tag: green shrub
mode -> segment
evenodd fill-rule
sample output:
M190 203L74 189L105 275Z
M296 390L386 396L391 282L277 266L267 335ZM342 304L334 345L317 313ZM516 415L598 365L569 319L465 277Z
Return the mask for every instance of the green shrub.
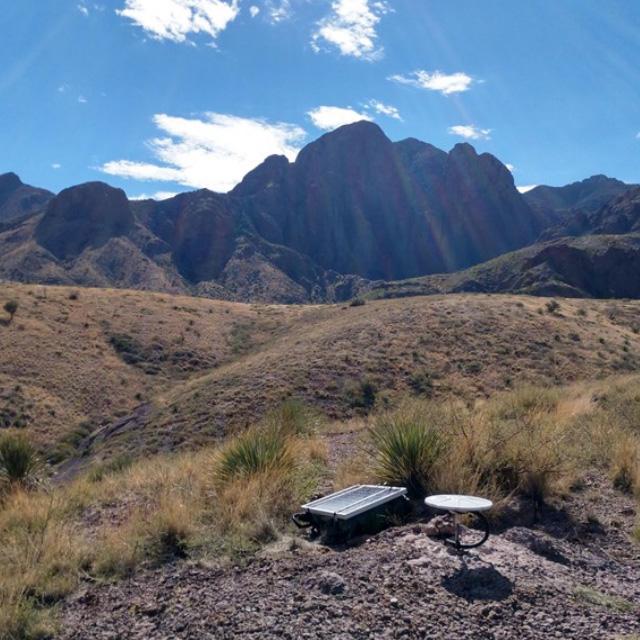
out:
M547 302L545 306L548 313L553 314L557 313L559 311L560 307L559 303L555 300L551 300Z
M294 458L288 438L282 429L267 426L260 428L251 429L230 442L222 451L215 472L216 481L221 484L225 484L238 477L248 477L256 474L289 470L294 467Z
M345 389L346 398L350 406L355 409L359 409L367 412L373 409L376 401L377 391L377 387L373 381L367 378L359 382L353 382L347 385Z
M434 484L435 469L445 450L445 438L436 425L430 423L428 415L423 418L415 412L399 412L381 417L371 429L370 434L375 453L375 462L376 474L380 480L393 485L405 486L413 497L423 496Z
M430 397L433 393L433 379L429 371L422 371L420 372L416 372L411 375L409 380L409 384L415 394Z
M0 440L0 480L3 480L10 485L16 485L29 486L35 482L40 465L35 449L23 435L19 434L6 434Z
M9 314L10 317L8 323L9 323L13 320L14 316L18 309L18 302L15 300L8 300L4 305L4 311Z

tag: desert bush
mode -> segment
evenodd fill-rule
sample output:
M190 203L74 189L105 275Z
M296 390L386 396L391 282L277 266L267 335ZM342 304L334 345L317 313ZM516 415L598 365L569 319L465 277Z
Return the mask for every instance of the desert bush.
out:
M365 412L372 410L375 404L378 390L376 385L370 378L366 378L358 382L353 381L345 386L345 396L350 407L361 410Z
M617 439L612 448L612 454L610 466L610 470L613 486L619 490L628 493L640 492L640 444L637 439L627 434L625 434Z
M565 452L565 443L570 434L566 424L557 415L559 392L555 389L524 387L506 394L500 394L488 403L474 425L475 448L470 462L478 474L479 482L503 494L519 494L530 498L537 503L542 503L553 490L553 483L572 470Z
M117 474L129 468L134 462L133 458L127 454L118 454L110 460L97 464L90 468L87 474L87 479L91 482L100 482L107 476L113 474Z
M15 300L10 300L5 303L3 308L5 312L9 314L9 319L7 323L8 324L12 322L15 315L18 309L18 302Z
M363 306L367 303L364 299L360 298L355 298L350 301L349 306L354 307Z
M87 567L88 548L75 526L62 518L63 506L58 498L41 493L28 493L17 491L10 495L0 513L0 620L0 639L5 640L42 638L53 636L54 627L49 607L76 588L79 571Z
M291 444L284 430L273 426L253 428L237 437L222 449L215 471L215 478L219 483L224 484L238 477L247 476L278 470L287 471L294 467L294 457Z
M40 464L37 454L34 448L23 434L8 433L0 438L0 483L11 486L18 486L27 487L35 484Z
M446 447L444 433L433 419L435 411L423 410L427 405L410 405L395 412L379 417L369 432L375 455L375 472L379 479L390 484L408 487L409 494L415 497L425 495L427 491L433 487L437 464L441 461Z
M280 430L284 435L291 436L309 435L315 432L321 423L321 418L315 410L296 398L290 398L285 401L275 409L268 413L265 419L265 425L276 430Z
M559 303L555 300L549 300L545 305L545 307L548 313L553 314L557 313L559 311L560 307Z

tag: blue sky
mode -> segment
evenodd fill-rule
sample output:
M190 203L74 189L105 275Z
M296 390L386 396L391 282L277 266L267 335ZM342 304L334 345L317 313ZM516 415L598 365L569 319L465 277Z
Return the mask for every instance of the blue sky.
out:
M545 184L560 185L601 172L628 181L640 181L640 2L634 0L149 0L6 0L3 4L0 49L0 172L15 170L26 182L54 190L89 180L103 180L125 189L130 196L170 193L201 187L226 191L267 154L284 153L293 158L300 147L335 126L363 116L375 120L393 140L414 136L447 150L462 139L512 165L517 185Z

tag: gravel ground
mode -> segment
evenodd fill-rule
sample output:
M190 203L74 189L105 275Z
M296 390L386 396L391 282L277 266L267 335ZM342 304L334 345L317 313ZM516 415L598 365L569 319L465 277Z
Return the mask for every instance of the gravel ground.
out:
M141 572L132 579L111 585L87 585L64 605L62 639L276 639L480 638L485 639L618 639L640 634L640 547L629 537L636 515L633 501L613 493L595 479L585 489L555 509L544 510L536 526L510 526L491 538L484 546L460 557L438 540L425 536L423 522L394 528L345 548L331 548L305 542L281 542L244 567L225 566L211 567L185 562L169 565L160 570Z

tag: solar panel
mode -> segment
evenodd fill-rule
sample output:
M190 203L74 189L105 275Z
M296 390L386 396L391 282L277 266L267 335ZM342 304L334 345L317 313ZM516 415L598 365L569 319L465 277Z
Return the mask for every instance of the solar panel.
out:
M393 487L374 485L356 485L306 504L301 507L310 513L346 520L406 494L407 490L402 487Z

